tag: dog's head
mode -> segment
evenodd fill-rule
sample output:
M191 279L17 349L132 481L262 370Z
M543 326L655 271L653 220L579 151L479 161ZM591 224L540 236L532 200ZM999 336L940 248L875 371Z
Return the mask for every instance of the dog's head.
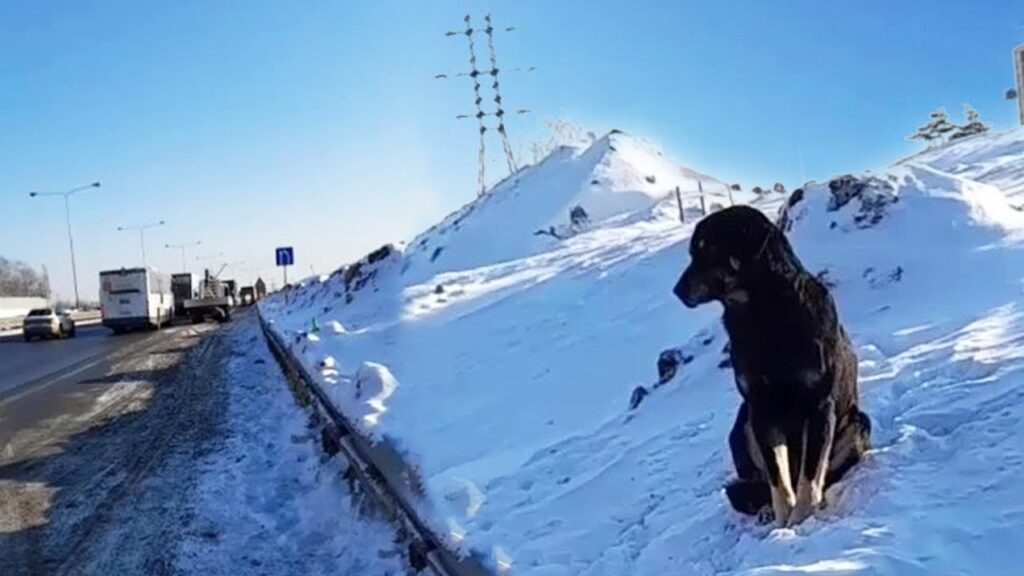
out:
M714 300L726 302L742 300L746 294L746 282L752 274L764 268L764 258L772 243L784 243L788 253L788 244L778 229L758 210L745 206L733 206L706 217L697 224L690 245L691 262L674 288L674 294L689 308Z

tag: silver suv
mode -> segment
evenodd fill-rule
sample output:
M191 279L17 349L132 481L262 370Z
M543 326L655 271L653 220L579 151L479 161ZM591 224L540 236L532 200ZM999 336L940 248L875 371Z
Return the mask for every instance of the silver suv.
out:
M34 337L56 338L75 337L75 322L68 311L48 308L32 309L25 318L23 324L23 331L25 342L31 341Z

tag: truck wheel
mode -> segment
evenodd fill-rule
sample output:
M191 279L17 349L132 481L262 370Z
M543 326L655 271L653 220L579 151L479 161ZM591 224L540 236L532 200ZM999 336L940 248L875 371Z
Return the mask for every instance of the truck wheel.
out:
M73 325L69 333L69 337L71 338L75 338L76 336L76 326Z
M24 334L24 341L27 342L31 342L33 337L27 334Z
M195 315L191 316L191 322L194 324L199 324L203 322L203 317L199 315Z

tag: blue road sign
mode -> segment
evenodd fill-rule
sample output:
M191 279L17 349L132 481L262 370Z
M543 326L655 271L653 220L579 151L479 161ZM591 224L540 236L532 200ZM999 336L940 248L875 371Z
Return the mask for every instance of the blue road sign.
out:
M280 247L275 250L276 264L278 266L287 266L294 265L294 253L292 247Z

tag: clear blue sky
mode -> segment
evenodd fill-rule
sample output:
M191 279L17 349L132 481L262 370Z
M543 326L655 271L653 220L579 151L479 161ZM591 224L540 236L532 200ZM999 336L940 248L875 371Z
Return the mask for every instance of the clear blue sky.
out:
M497 24L520 29L498 38L500 65L537 65L537 72L504 78L509 108L530 108L535 113L509 121L516 148L544 136L543 119L563 116L597 130L620 128L660 142L677 160L726 180L767 186L776 180L798 185L804 171L809 179L881 165L915 149L904 137L940 104L959 118L961 103L971 102L998 129L1014 125L1014 106L1001 97L1012 84L1011 48L1024 41L1024 4L1020 0L952 1L574 1L182 1L166 2L5 0L0 12L0 254L48 266L57 292L68 296L71 284L62 208L57 199L29 199L29 190L57 190L100 179L104 185L72 199L82 291L95 296L97 270L140 262L137 236L115 231L117 226L164 219L167 225L148 234L149 263L172 271L181 259L162 244L202 239L205 253L223 252L271 275L274 245L294 244L301 271L327 271L386 241L404 239L470 199L474 195L476 139L473 125L452 117L472 109L470 87L464 79L436 81L435 73L460 69L466 59L464 39L443 37L467 13L493 12Z

